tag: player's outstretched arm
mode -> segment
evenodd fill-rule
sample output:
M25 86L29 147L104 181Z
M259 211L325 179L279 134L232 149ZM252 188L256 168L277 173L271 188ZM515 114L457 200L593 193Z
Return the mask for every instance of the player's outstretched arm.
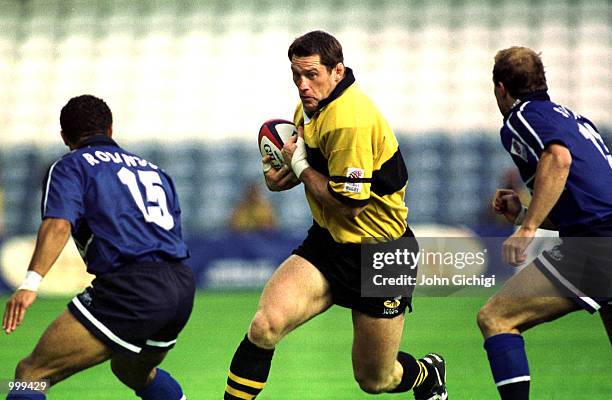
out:
M37 286L40 281L48 272L61 253L71 233L71 226L69 221L63 219L51 218L47 218L42 223L39 229L36 246L28 268L28 276L24 282L15 292L6 303L3 319L2 329L8 334L15 330L21 323L29 306L35 301L37 294Z

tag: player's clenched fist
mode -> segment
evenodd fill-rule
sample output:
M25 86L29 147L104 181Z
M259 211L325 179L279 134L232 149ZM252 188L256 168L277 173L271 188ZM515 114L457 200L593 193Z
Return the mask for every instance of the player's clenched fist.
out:
M502 248L502 257L504 261L513 266L519 266L526 261L526 249L533 240L535 236L535 230L532 230L521 227L514 234L504 241Z
M295 176L291 168L284 164L278 170L272 167L270 163L271 159L269 155L262 157L263 170L266 183L270 191L281 191L290 189L298 184L299 180Z
M6 306L3 319L2 329L8 334L15 330L20 325L24 318L26 311L35 300L37 296L37 292L29 290L17 290L6 303Z
M510 222L514 223L522 208L522 205L519 198L518 194L514 190L504 189L498 189L495 193L492 203L492 207L495 213L502 215Z

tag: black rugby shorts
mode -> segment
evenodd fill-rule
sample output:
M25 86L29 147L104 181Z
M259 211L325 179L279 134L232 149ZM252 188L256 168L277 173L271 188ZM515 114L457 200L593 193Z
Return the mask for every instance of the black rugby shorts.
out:
M315 266L323 275L329 283L334 304L359 311L374 318L392 318L404 314L407 307L412 312L412 296L392 297L361 297L361 244L344 244L335 242L328 230L324 229L315 222L308 232L306 239L292 253L305 259ZM412 231L408 227L404 237L414 238ZM417 268L412 271L416 276Z

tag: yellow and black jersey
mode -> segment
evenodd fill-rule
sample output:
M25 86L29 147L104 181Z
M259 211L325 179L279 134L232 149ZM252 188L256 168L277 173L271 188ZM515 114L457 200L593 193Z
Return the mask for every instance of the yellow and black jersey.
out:
M305 115L300 102L294 116L295 125L304 125L304 135L309 162L312 168L329 178L328 190L337 200L354 207L367 207L355 218L347 217L322 205L306 190L307 199L315 221L330 232L334 240L339 243L360 243L362 238L369 237L390 239L402 237L406 229L407 209L404 202L407 172L395 135L385 119L373 103L357 86L351 68L346 68L345 78L339 83L329 97L319 103L319 109L310 117Z

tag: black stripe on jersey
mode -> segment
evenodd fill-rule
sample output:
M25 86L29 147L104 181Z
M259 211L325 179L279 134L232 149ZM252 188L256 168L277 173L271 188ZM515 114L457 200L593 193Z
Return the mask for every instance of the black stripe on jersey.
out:
M338 192L334 191L330 184L328 182L327 188L331 195L336 199L342 203L350 207L356 208L363 207L367 205L370 199L355 199L344 196Z
M344 182L353 183L370 183L372 182L372 178L357 178L353 177L335 176L330 176L330 181L337 183L346 183Z
M307 160L311 167L320 173L329 178L329 174L328 161L319 148L312 148L306 145L307 156Z
M381 166L380 170L373 171L372 180L371 191L380 196L392 194L402 189L406 185L408 178L408 172L399 147L396 152L385 162Z

